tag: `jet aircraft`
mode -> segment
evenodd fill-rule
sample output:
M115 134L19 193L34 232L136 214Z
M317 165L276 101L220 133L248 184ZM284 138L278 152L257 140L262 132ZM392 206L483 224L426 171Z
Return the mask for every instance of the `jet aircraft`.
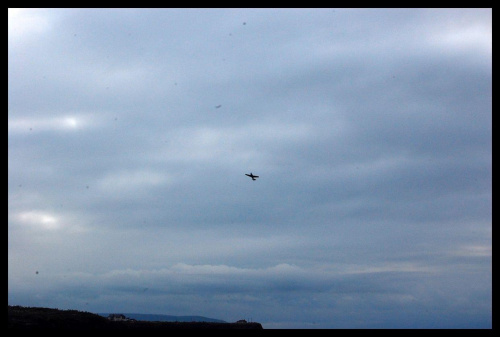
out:
M260 176L255 175L254 176L251 172L250 174L244 174L247 176L251 177L253 181L254 179L254 181Z

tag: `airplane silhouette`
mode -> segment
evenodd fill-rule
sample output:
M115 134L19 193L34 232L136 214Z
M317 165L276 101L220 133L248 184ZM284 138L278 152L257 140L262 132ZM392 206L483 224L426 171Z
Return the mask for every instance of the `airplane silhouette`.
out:
M244 175L248 176L252 178L252 180L256 180L256 178L260 177L255 175L254 176L251 172L250 174L246 174Z

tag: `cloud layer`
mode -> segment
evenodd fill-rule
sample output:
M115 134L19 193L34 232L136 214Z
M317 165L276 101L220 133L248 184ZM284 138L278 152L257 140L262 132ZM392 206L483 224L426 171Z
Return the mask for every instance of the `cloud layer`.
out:
M469 328L491 328L492 146L492 9L9 9L9 95L8 119L9 219L9 304L66 308L99 312L136 312L181 315L200 315L231 321L243 318L261 322L265 328ZM254 182L243 174L251 172L261 177Z

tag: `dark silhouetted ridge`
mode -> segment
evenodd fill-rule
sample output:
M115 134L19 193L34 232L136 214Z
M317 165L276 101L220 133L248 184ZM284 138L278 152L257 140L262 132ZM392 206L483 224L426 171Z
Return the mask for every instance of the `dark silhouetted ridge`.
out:
M12 330L158 330L156 331L175 329L263 329L261 324L256 322L221 323L219 322L171 322L149 321L113 321L94 313L84 312L73 310L63 310L39 307L8 306L8 328Z

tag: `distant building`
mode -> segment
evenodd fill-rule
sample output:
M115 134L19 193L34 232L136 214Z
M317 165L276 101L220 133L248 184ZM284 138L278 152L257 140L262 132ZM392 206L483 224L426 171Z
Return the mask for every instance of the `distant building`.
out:
M125 315L121 314L109 314L107 318L112 321L135 321L135 319L127 318Z
M247 323L247 321L243 319L244 320L239 320L235 322L237 323Z

